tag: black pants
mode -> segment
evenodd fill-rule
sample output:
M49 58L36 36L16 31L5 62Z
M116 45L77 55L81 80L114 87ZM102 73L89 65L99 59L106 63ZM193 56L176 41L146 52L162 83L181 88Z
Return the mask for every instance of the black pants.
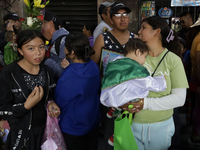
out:
M98 148L98 128L95 128L95 129L84 135L78 136L68 134L63 132L64 139L67 146L67 149L70 150L97 150Z

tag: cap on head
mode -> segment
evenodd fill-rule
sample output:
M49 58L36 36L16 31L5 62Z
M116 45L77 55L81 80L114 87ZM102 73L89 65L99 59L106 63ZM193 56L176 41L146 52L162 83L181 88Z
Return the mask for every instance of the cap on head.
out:
M53 21L54 24L58 26L59 24L59 20L57 16L52 12L46 9L45 8L44 19L44 20L49 21Z
M121 9L125 9L127 12L128 13L132 12L131 11L130 8L129 8L122 3L120 2L116 2L111 6L110 11L110 16L111 16L117 12L117 11Z
M8 12L5 16L4 14L3 20L4 18L4 22L8 20L8 19L13 20L19 20L19 16L15 13L11 12L9 14Z
M111 6L113 3L107 2L103 2L99 7L99 14L101 15L104 9Z

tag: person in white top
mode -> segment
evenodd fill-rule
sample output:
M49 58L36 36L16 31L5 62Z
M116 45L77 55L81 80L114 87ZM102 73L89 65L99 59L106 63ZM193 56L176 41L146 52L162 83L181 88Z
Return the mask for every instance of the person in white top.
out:
M109 15L110 8L113 3L107 2L103 2L99 7L99 15L100 15L102 20L99 24L95 29L93 33L93 43L95 43L96 38L102 33L109 30L109 31L112 30L112 25L110 21L110 13Z

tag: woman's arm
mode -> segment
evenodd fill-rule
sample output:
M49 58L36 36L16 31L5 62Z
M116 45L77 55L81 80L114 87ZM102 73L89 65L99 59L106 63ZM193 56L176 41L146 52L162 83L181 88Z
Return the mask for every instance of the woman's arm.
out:
M179 88L175 89L172 89L172 91L169 95L158 98L148 98L140 99L140 101L136 102L129 102L121 107L119 108L122 108L130 112L131 113L139 112L140 110L145 109L157 111L164 110L172 109L184 105L186 97L186 88ZM133 105L133 108L129 109L128 107L129 105Z
M158 98L144 98L144 105L143 109L153 110L156 111L172 109L178 107L183 106L185 102L186 96L186 88L178 88L176 89L172 89L171 94L169 94L169 95Z

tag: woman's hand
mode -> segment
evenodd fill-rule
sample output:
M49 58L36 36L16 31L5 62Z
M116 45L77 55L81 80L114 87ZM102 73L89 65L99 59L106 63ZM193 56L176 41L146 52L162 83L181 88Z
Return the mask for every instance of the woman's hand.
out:
M47 107L49 112L49 116L52 117L58 117L60 114L60 109L56 103L52 101L52 102L49 103Z
M32 92L28 97L24 105L24 106L26 109L30 109L34 106L39 102L40 102L40 101L42 98L44 94L43 88L41 86L37 87L37 85Z
M120 108L124 109L122 110L126 110L130 113L132 113L141 112L139 111L143 109L144 100L142 97L139 101L135 102L129 102L119 107Z
M68 67L70 63L69 62L67 59L63 59L61 62L61 67L65 69L67 67Z

